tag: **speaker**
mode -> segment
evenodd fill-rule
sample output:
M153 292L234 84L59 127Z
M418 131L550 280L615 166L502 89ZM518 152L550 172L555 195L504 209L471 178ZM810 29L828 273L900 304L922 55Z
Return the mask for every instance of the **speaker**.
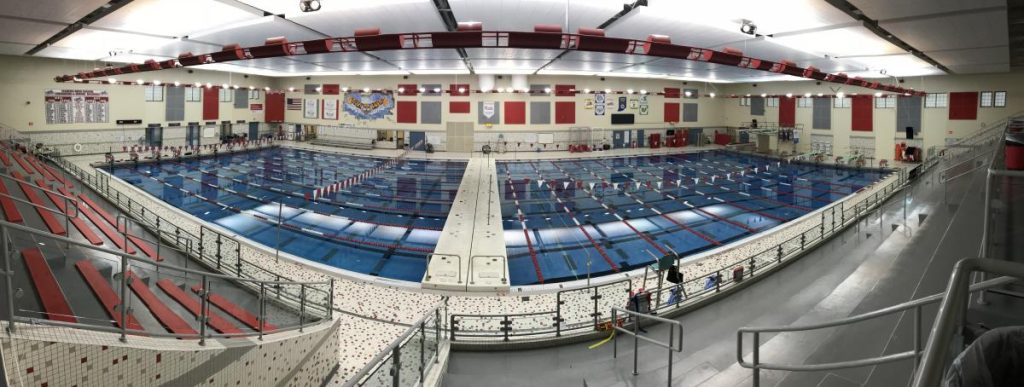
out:
M907 139L914 139L914 128L911 126L907 126L906 128L905 126L906 138Z

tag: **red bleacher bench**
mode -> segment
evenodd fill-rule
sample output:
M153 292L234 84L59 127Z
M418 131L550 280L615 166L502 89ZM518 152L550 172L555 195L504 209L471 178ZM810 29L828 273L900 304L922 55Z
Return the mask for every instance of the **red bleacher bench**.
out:
M24 262L47 318L51 320L75 323L77 320L67 300L48 263L38 248L32 247L21 251Z
M121 300L110 284L89 260L84 259L74 263L77 269L85 281L104 307L107 313L114 321L117 327L122 327L121 312L118 308L121 304ZM127 313L128 325L127 329L142 331L143 328L131 313Z

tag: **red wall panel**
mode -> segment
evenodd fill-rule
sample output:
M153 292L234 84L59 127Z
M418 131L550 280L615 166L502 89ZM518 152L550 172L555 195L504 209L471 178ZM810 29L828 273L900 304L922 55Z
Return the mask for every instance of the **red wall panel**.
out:
M401 96L413 96L417 95L418 90L416 84L399 84L396 90L401 89L402 91L396 93Z
M449 106L449 112L455 114L466 114L470 113L471 106L470 102L466 101L450 101Z
M861 96L852 96L851 113L852 118L851 129L854 131L873 131L873 97L862 95Z
M780 126L786 126L791 127L795 126L795 111L796 107L795 98L785 97L780 97L779 114L779 122Z
M284 121L285 113L285 93L266 93L266 101L265 122L280 123Z
M338 95L340 92L340 86L337 84L323 84L321 89L323 95Z
M398 101L396 106L397 110L397 123L417 123L417 101Z
M575 85L555 84L555 95L560 97L565 96L575 96Z
M202 101L203 109L203 115L202 113L203 120L217 120L219 117L219 88L211 87L203 88L203 103Z
M666 102L664 105L664 122L680 122L680 103L670 103Z
M504 108L505 124L526 124L526 105L524 101L506 101L504 104Z
M575 101L555 101L555 124L575 124Z
M450 84L449 88L449 92L451 96L469 96L471 91L469 84ZM459 89L460 88L464 89L460 94Z
M664 97L667 98L680 98L681 94L679 88L664 88Z
M977 119L978 101L978 92L951 92L949 95L949 120L973 120Z

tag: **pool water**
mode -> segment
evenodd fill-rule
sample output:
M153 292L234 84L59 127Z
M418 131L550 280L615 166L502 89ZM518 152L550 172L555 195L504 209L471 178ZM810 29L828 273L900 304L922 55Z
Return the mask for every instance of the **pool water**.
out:
M781 163L777 160L722 151L671 155L584 159L501 161L497 163L499 186L511 284L520 285L566 281L634 269L654 262L656 258L672 252L686 256L708 250L771 228L827 205L883 178L889 171Z
M433 251L446 219L466 166L465 161L443 161L403 160L396 163L391 159L328 153L279 147L244 153L223 154L218 157L177 161L173 160L114 168L113 174L176 207L206 221L211 222L272 248L314 261L352 271L390 278L419 282L425 272L428 254ZM359 182L338 192L324 195L317 201L308 200L305 195L318 187L364 175Z

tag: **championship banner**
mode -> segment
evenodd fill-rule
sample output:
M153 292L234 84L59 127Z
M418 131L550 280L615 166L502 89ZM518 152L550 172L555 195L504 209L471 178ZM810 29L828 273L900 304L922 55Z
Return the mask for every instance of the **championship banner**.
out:
M595 94L594 105L594 112L595 116L604 116L606 107L606 95L601 93Z
M494 117L495 112L495 108L496 102L484 102L482 112L483 116L489 119Z
M369 93L353 92L349 92L345 94L343 105L344 111L349 114L360 120L375 120L382 119L393 114L395 103L394 95L390 90L385 92L375 92Z
M338 101L334 100L328 100L326 99L322 101L322 118L326 120L338 120Z
M319 118L319 100L314 98L315 99L304 99L303 117L309 119L315 119Z
M106 91L80 90L47 90L44 95L44 105L47 124L99 123L105 123L109 121L109 97Z

